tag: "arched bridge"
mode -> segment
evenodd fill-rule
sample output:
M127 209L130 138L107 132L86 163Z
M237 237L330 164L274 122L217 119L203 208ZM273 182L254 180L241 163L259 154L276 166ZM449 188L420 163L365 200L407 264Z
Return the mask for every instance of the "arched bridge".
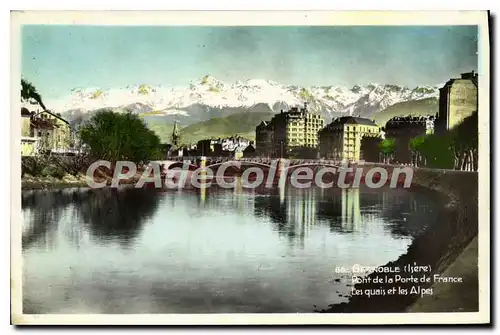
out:
M314 159L295 159L273 158L275 159L267 158L244 158L236 159L228 157L206 157L204 166L208 168L212 167L216 168L225 163L233 162L243 167L256 166L260 166L264 168L269 168L273 166L288 169L302 167L313 167L317 166L338 168L342 166L340 161L336 160ZM190 171L201 167L201 157L195 157L189 156L187 157L181 157L173 158L161 162L166 169L177 168L181 168L187 165Z
M317 159L285 159L279 158L275 159L263 158L247 158L235 159L227 157L198 157L181 157L157 162L162 165L162 173L167 178L181 178L177 175L181 171L172 171L174 169L189 169L188 176L192 176L192 172L202 167L209 169L214 173L221 172L227 177L231 178L237 176L241 176L246 171L251 173L246 177L257 178L253 173L257 171L247 171L254 167L260 167L266 176L269 174L279 177L284 172L287 179L294 178L293 172L297 169L303 167L313 171L314 176L321 176L322 180L335 180L342 178L349 183L354 180L356 172L356 168L361 166L354 163L347 166L355 169L349 169L346 174L341 174L339 169L346 166L341 162L337 160ZM393 175L393 169L388 169L385 177L379 172L372 173L370 177L373 182L378 182L381 178L387 178L386 182L392 182ZM398 171L396 175L398 185L405 183L405 176L401 177ZM362 170L360 183L365 183L365 173L367 172ZM299 174L306 173L305 177L309 177L307 169L299 172ZM219 170L223 166L225 171ZM225 167L225 163L229 163ZM167 171L170 170L173 174Z

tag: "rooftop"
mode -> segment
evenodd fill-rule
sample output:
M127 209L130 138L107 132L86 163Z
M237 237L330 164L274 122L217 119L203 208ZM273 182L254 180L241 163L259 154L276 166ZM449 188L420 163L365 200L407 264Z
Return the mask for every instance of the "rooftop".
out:
M443 88L447 87L451 85L457 80L471 80L477 87L478 83L478 74L473 71L465 73L462 73L460 78L453 78L446 82Z
M24 107L22 107L21 110L21 116L25 117L29 117L33 114L29 111L30 110Z
M378 126L374 121L369 119L365 118L350 116L344 116L338 118L334 120L331 124L354 124L363 125L374 126Z
M390 119L387 123L408 123L421 122L430 121L435 119L435 116L431 115L429 116L403 116L405 117L400 116L394 117Z

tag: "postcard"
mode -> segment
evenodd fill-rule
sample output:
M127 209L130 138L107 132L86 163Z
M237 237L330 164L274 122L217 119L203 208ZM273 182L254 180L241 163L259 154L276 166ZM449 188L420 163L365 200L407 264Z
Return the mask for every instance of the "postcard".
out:
M489 13L485 11L396 12L266 11L35 12L19 11L11 13L12 128L11 191L11 263L12 323L16 325L269 325L490 324L490 140Z

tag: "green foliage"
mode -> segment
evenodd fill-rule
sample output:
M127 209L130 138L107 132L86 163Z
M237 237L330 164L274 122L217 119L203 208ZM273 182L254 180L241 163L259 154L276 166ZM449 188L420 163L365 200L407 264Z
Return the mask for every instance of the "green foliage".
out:
M418 152L419 150L422 146L425 141L426 136L418 136L416 137L411 139L410 141L410 145L411 149L415 152Z
M478 148L478 112L474 112L473 114L466 118L450 132L453 139L453 144L455 148L459 148L465 150Z
M93 157L110 161L127 160L138 162L161 158L160 140L158 136L151 130L147 128L143 121L137 116L130 113L116 113L104 110L96 113L88 123L81 127L80 132L80 137L83 143L87 144Z
M477 152L478 138L478 113L475 112L460 124L445 134L437 135L420 136L411 140L411 148L425 158L427 167L432 168L451 169L456 168L457 159L463 159L463 156L470 151Z
M70 157L70 159L68 159L64 162L63 166L65 171L69 174L73 175L74 176L78 175L80 173L86 173L88 167L92 162L88 156L86 155L78 155L76 156Z
M210 86L208 90L208 91L216 93L221 91L217 88L218 87L213 86Z
M451 149L452 142L452 138L447 134L445 135L431 135L427 136L421 145L419 146L418 151L426 160L426 167L432 168L449 169L453 169L454 159L453 153Z
M47 165L48 161L46 157L42 156L34 156L32 157L23 157L21 163L21 172L23 177L26 174L33 176L38 176L45 166Z
M66 172L62 166L54 164L50 164L45 166L44 167L39 173L39 176L44 177L53 177L58 179L62 179L66 174Z
M389 155L393 153L394 153L396 145L395 140L394 138L387 138L383 140L382 140L379 145L380 151L384 154Z
M24 100L30 100L30 99L34 100L45 110L46 108L42 101L42 99L40 95L32 83L24 79L21 79L21 98Z
M33 156L23 157L21 161L21 166L22 176L29 175L36 177L51 177L60 179L67 175L71 175L75 176L79 173L85 173L87 168L91 163L88 157L84 155L70 156L57 156L39 155L37 156Z

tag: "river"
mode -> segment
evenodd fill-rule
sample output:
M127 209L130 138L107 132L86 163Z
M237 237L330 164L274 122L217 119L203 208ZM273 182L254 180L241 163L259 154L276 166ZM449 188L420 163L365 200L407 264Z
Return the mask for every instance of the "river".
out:
M426 195L402 189L296 189L291 187L286 189L222 189L213 186L206 190L170 190L166 192L150 189L69 189L49 191L22 191L23 263L23 313L283 313L310 312L348 300L351 284L349 276L336 273L335 267L378 266L396 259L404 253L414 238L436 219L438 205Z

